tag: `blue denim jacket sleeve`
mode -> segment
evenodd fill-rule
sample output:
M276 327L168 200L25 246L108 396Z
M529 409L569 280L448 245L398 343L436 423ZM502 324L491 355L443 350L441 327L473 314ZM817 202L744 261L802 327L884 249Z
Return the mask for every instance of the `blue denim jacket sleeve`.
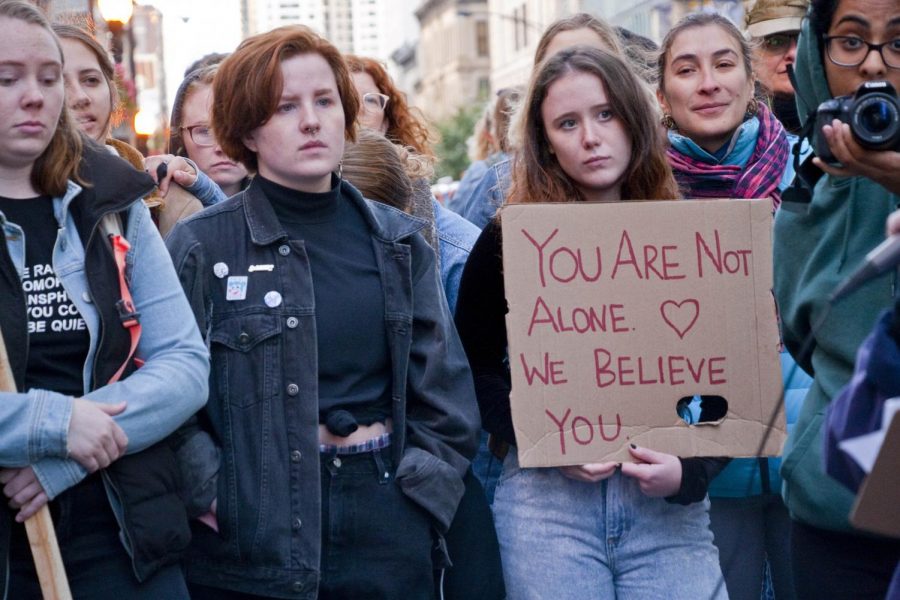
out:
M433 200L434 205L435 225L439 241L440 257L440 269L445 293L449 306L451 314L455 313L459 287L464 267L472 248L480 233L478 228L460 216Z
M492 165L477 184L466 205L461 211L461 215L482 230L491 221L505 201L505 197L510 185L511 177L511 160L507 159Z
M85 395L86 399L106 403L127 402L126 410L114 418L128 436L127 454L138 452L167 437L192 415L205 405L208 393L209 356L198 330L166 249L143 203L137 201L130 210L126 235L132 246L128 263L132 296L141 315L142 333L136 355L145 361L144 365L125 379L99 388ZM48 497L52 498L80 481L87 472L73 460L58 458L43 459L32 466Z
M49 456L65 456L67 445L67 433L72 407L72 398L52 391L37 389L33 389L26 393L14 393L0 392L0 439L4 440L0 447L0 464L7 467L21 467Z
M189 159L185 159L195 168L197 175L197 179L192 185L185 187L185 190L193 195L201 202L204 207L212 206L227 199L226 195L219 186L197 167L195 163Z

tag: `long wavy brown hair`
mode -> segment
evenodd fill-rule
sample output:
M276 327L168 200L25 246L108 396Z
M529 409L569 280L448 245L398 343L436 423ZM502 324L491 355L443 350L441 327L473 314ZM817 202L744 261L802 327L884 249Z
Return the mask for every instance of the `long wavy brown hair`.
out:
M622 58L605 51L584 46L577 46L562 51L545 60L533 73L518 125L521 129L518 138L524 143L515 160L509 203L584 201L584 196L571 179L563 170L551 149L541 111L542 106L551 85L568 73L586 73L598 77L603 83L614 118L618 118L631 137L631 154L628 167L623 176L621 194L623 200L674 199L681 196L665 154L666 142L656 120L654 107L641 82Z
M434 157L433 145L435 141L435 135L430 129L424 116L418 109L409 106L404 93L397 88L382 64L371 58L353 55L344 56L351 73L366 73L371 76L379 90L390 98L384 111L387 127L385 134L388 139L403 146L412 147L418 154Z

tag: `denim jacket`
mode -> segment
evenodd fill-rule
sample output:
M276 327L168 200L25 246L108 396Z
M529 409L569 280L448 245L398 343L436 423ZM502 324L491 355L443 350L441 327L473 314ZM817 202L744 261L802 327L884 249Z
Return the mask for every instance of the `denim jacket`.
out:
M178 224L166 240L180 278L212 350L211 394L203 418L222 453L217 482L218 533L197 524L186 573L192 582L262 595L316 598L320 557L320 467L318 441L318 374L313 281L303 240L290 240L258 185L252 183L247 190ZM426 223L385 205L366 201L353 186L341 181L342 195L360 208L369 226L384 289L385 312L392 369L392 455L397 468L396 481L406 495L430 513L438 531L447 529L463 491L462 478L475 451L479 421L471 374L440 287L433 251L417 233ZM228 277L247 277L246 297L233 291L227 299Z
M481 229L487 225L503 205L511 185L512 171L512 157L502 155L495 155L496 160L474 187L468 197L457 201L460 208L459 214Z
M441 277L451 314L454 314L462 273L469 255L480 233L479 228L451 210L443 206L432 198L435 226L438 239Z
M86 144L83 171L94 184L88 191L70 181L65 194L52 201L59 228L52 255L52 266L62 286L84 320L89 334L89 349L83 368L83 398L105 403L127 402L126 410L114 418L128 436L127 455L103 471L103 480L137 579L144 580L161 566L178 560L188 543L189 531L173 456L166 443L159 443L201 407L206 401L209 368L208 353L190 316L190 308L182 292L170 260L141 197L154 187L150 178L103 151ZM32 466L49 499L79 483L87 474L82 466L67 457L67 434L74 398L53 391L33 389L23 393L0 392L0 466ZM18 385L24 380L28 344L25 306L20 279L24 273L25 239L21 228L0 214L0 223L7 243L0 250L0 320ZM118 319L114 304L119 295L117 275L108 246L99 230L100 216L115 212L123 213L124 235L132 247L126 255L126 276L143 328L136 356L146 362L114 384L103 385L123 361L121 338L126 352L130 341L125 330L100 329ZM5 562L9 514L4 511L0 526L0 553Z
M144 367L115 384L97 387L92 381L94 354L100 339L99 316L92 303L85 270L83 245L68 208L73 199L81 192L81 187L70 180L65 196L53 199L55 214L60 227L52 258L54 271L84 320L90 336L90 348L83 370L85 398L107 404L127 400L127 410L114 418L128 436L128 454L143 450L167 436L204 405L207 393L208 358L202 340L190 319L190 310L180 289L170 259L143 203L138 198L130 205L125 236L132 246L125 259L133 298L140 312L143 329L136 355L145 361ZM11 467L31 464L47 495L52 499L84 478L87 473L81 465L67 458L67 432L74 398L48 390L33 389L26 393L0 393L0 464ZM0 214L8 250L17 272L23 277L25 239L21 229Z

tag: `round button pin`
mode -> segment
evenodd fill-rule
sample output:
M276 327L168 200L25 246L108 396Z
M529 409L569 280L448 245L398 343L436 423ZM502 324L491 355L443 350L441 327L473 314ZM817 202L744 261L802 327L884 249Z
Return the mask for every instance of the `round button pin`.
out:
M229 273L229 269L227 265L223 262L219 262L213 265L213 270L215 275L220 279L226 277Z
M264 302L268 307L273 308L281 305L282 301L282 295L277 291L269 291L264 297Z

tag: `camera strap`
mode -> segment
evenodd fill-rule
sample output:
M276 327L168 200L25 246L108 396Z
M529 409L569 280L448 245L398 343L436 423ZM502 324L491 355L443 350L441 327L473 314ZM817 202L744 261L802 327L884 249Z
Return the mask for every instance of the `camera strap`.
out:
M817 182L825 173L812 162L813 154L801 162L801 153L805 139L811 144L817 114L813 111L806 115L797 143L792 147L793 163L795 176L790 186L782 195L783 202L782 207L796 212L805 210L812 200L813 190ZM796 94L800 95L800 88L792 65L788 65L786 70ZM804 105L811 106L802 96Z

